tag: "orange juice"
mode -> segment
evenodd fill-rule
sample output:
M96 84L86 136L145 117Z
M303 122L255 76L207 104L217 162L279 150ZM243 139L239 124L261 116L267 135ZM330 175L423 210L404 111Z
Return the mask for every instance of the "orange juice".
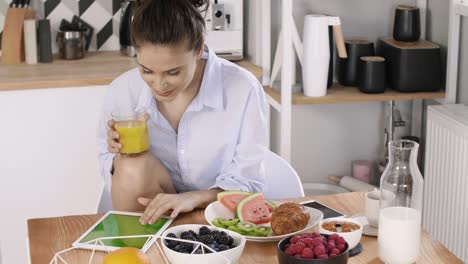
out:
M119 135L120 136L119 141L122 146L119 153L126 154L135 154L143 152L148 150L149 148L148 129L145 121L137 120L131 120L129 121L119 121L115 123L115 128Z

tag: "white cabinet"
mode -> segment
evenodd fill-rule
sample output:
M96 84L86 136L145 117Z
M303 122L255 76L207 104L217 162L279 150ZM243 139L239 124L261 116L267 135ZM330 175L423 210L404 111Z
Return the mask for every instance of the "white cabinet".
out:
M26 245L27 229L27 219L67 215L96 213L98 198L102 187L102 183L98 168L96 140L96 126L103 96L107 86L94 86L90 87L39 89L0 92L0 209L2 217L0 228L1 263L11 263L20 264L27 263L27 249ZM50 239L54 239L52 233Z

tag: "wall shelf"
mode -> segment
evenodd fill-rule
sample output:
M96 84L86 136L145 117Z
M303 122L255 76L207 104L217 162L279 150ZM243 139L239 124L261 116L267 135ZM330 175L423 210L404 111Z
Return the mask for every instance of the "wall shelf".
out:
M450 67L457 62L458 51L452 53L453 49L449 49L448 60L448 68L446 89L435 92L409 93L401 93L390 89L381 94L363 94L355 87L346 87L336 84L328 90L327 95L319 98L306 97L305 95L292 93L292 88L296 83L296 56L294 47L298 41L293 18L293 0L281 0L281 29L274 62L271 70L272 74L269 79L264 77L263 82L268 101L272 109L279 111L279 125L280 129L279 138L279 153L286 161L291 162L292 105L332 104L345 103L378 102L387 102L393 105L394 101L407 100L413 100L412 109L412 134L420 137L422 129L423 100L436 100L447 103L454 102L456 97L456 76L457 70L456 65ZM451 28L448 42L459 43L458 33L460 29L460 15L450 20ZM421 23L421 35L425 36L426 29L425 25L427 9L427 0L417 0L416 4L420 9ZM468 5L461 0L450 0L456 5L452 6L451 13L463 14L468 13ZM271 84L275 81L275 77L280 77L281 88L279 92L271 88ZM271 24L264 22L263 27L267 33L271 31ZM263 63L264 73L270 72L269 64ZM266 4L267 0L263 0L265 10L270 10L271 6ZM267 48L266 54L270 54L271 47ZM272 20L268 16L265 20Z
M345 103L370 102L376 102L405 100L436 99L442 99L446 97L445 91L413 93L403 93L393 90L388 90L384 93L380 94L366 94L361 92L355 87L346 87L339 84L335 84L327 91L327 95L322 97L308 97L301 93L292 93L292 105L328 104ZM268 86L265 86L264 89L268 96L279 104L281 104L281 95L279 91L275 90Z

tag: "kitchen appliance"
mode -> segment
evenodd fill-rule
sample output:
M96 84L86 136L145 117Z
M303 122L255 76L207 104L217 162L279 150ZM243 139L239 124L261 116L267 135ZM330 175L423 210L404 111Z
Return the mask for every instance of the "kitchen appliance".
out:
M121 4L121 16L119 33L120 43L120 49L122 54L132 57L136 56L136 51L132 43L131 38L131 23L133 19L133 11L136 4L136 0L124 0Z
M329 40L329 25L333 26L336 44L338 48L338 53L340 58L347 58L346 48L345 50L344 40L341 29L340 17L335 17L320 15L306 15L304 25L303 46L302 50L303 58L302 76L303 82L303 88L305 96L317 97L326 95L328 81L330 60L331 58Z
M235 0L211 0L210 5L205 15L206 29L207 33L206 38L206 45L219 56L229 60L241 60L243 57L243 1Z
M57 33L57 39L56 39L59 49L60 58L70 60L83 58L85 54L85 49L86 43L83 32L79 31L62 31Z

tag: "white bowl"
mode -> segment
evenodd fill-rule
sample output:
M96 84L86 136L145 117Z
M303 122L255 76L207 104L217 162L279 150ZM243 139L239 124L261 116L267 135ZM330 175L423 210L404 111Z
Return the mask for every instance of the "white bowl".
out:
M362 236L363 228L362 224L358 221L353 219L341 217L336 217L338 218L329 218L321 221L319 227L319 232L323 234L327 234L329 235L333 234L337 234L345 239L348 244L349 244L349 249L353 249L356 245L357 246L360 241ZM333 232L325 229L321 226L325 223L330 222L330 221L334 221L347 222L353 223L359 226L359 229L352 232Z
M162 244L163 250L169 261L174 264L204 264L208 263L213 264L222 264L227 263L226 259L230 261L230 263L235 263L241 256L245 246L246 240L243 236L239 234L232 231L211 226L194 224L187 224L185 225L181 225L175 226L166 230L162 235L163 237L170 233L174 233L179 239L181 233L185 231L192 230L198 234L199 230L202 226L205 226L212 230L224 231L234 239L234 242L237 246L231 249L219 252L207 254L191 254L181 253L173 250L167 247L164 241L164 237L162 240Z

